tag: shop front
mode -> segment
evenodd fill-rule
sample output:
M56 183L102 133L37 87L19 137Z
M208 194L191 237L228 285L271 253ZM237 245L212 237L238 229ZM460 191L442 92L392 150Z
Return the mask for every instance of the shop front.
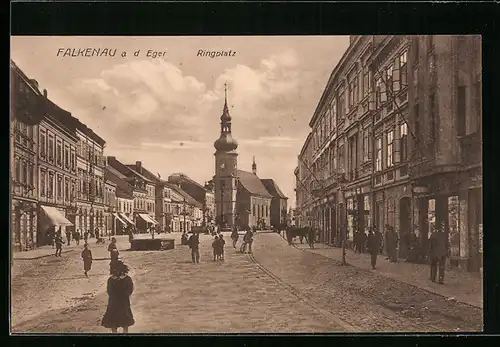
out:
M74 224L65 217L66 211L64 208L53 206L44 205L40 205L38 216L38 229L40 233L38 239L38 246L47 245L51 245L55 236L60 232L63 238L66 232L66 228L70 228Z
M472 271L479 271L482 265L481 243L482 235L482 186L481 177L476 178L463 174L454 173L435 176L425 182L420 181L418 186L413 189L420 194L415 194L416 206L414 218L419 235L419 239L422 245L422 256L427 255L429 244L428 239L440 224L444 224L444 230L447 236L449 244L449 254L448 258L450 267L460 267Z
M13 251L27 251L35 248L37 244L37 207L36 202L12 198L12 220L12 241Z

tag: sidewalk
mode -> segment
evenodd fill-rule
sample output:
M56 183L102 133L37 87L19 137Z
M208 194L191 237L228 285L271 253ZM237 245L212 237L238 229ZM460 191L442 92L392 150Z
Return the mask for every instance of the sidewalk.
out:
M483 292L482 279L478 273L472 273L457 269L450 269L446 266L445 273L445 284L442 285L429 281L429 265L408 263L401 259L398 263L392 263L385 259L385 255L379 255L377 259L376 273L442 296L454 300L474 306L479 308L483 308ZM310 249L307 244L294 243L294 246L298 249L315 253L334 260L341 261L342 257L342 249L328 246L324 244L316 243L314 249ZM346 250L346 261L349 265L364 269L371 270L370 258L370 254L359 254L355 253L351 250Z
M55 247L49 246L42 246L33 250L13 253L13 260L31 260L38 259L55 255ZM64 244L61 253L63 254L72 252L76 250L80 251L83 250L84 241L80 239L80 244L76 246L76 242L72 239L70 246ZM124 235L116 236L118 244L120 249L127 249L126 242L128 245L128 236ZM96 240L97 239L93 238L88 240L91 249L94 249L96 245ZM107 247L110 241L105 236L105 244L99 246Z

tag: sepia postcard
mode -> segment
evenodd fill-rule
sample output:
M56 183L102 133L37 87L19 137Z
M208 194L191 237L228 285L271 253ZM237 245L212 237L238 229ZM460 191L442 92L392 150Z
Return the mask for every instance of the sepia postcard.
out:
M441 36L358 35L354 36L12 36L11 43L10 185L11 189L10 276L10 331L15 334L30 333L345 333L386 332L478 332L483 330L482 105L481 36Z

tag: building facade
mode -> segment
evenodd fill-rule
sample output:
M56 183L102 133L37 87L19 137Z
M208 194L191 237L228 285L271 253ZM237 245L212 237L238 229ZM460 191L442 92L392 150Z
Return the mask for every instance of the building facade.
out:
M39 146L38 156L39 198L39 221L38 225L39 237L39 245L51 244L55 232L54 228L60 228L64 238L66 231L75 232L75 218L77 206L76 197L76 191L78 180L76 158L76 150L78 143L78 137L75 130L71 124L72 117L70 113L60 108L47 98L47 93L44 93L45 115L38 128Z
M443 222L450 241L452 263L476 271L481 265L482 212L481 199L481 48L480 36L387 36L352 36L350 46L333 71L310 123L312 129L299 156L299 165L296 171L297 217L303 224L304 217L312 216L312 223L322 230L322 238L325 242L339 244L341 230L345 230L348 243L352 240L354 230L364 232L374 226L382 231L390 224L399 235L399 257L407 257L411 239L415 237L420 241L422 250L426 250L428 237L438 223Z
M106 170L104 173L105 180L104 197L104 204L105 208L104 215L104 234L109 236L110 235L116 235L116 216L115 216L118 211L117 207L118 203L116 193L117 184L106 178Z
M186 175L181 173L176 173L168 176L168 181L173 184L177 184L187 193L197 201L203 206L202 211L201 222L201 226L205 226L212 222L215 214L215 197L213 192L206 188L208 187L203 186Z
M10 164L11 172L10 176L11 194L11 212L12 250L17 251L29 250L36 247L38 242L37 233L38 185L38 125L44 116L39 106L43 97L39 91L36 81L29 79L11 60L11 95L10 140Z
M75 224L77 230L82 234L86 231L93 233L98 228L101 232L106 229L105 218L106 208L104 202L104 168L106 164L106 160L104 154L105 141L101 138L85 125L74 118L73 123L78 139L77 152L78 190L76 201L77 209Z

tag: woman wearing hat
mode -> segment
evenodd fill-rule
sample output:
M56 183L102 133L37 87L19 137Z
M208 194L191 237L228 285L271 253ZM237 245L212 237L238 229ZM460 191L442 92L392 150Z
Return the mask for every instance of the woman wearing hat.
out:
M135 322L130 305L130 295L132 294L134 287L132 279L128 275L129 267L119 260L117 260L111 264L111 276L108 280L107 285L107 292L109 297L107 309L102 320L102 326L110 329L115 334L120 326L122 328L124 333L128 333L128 328L133 325Z

